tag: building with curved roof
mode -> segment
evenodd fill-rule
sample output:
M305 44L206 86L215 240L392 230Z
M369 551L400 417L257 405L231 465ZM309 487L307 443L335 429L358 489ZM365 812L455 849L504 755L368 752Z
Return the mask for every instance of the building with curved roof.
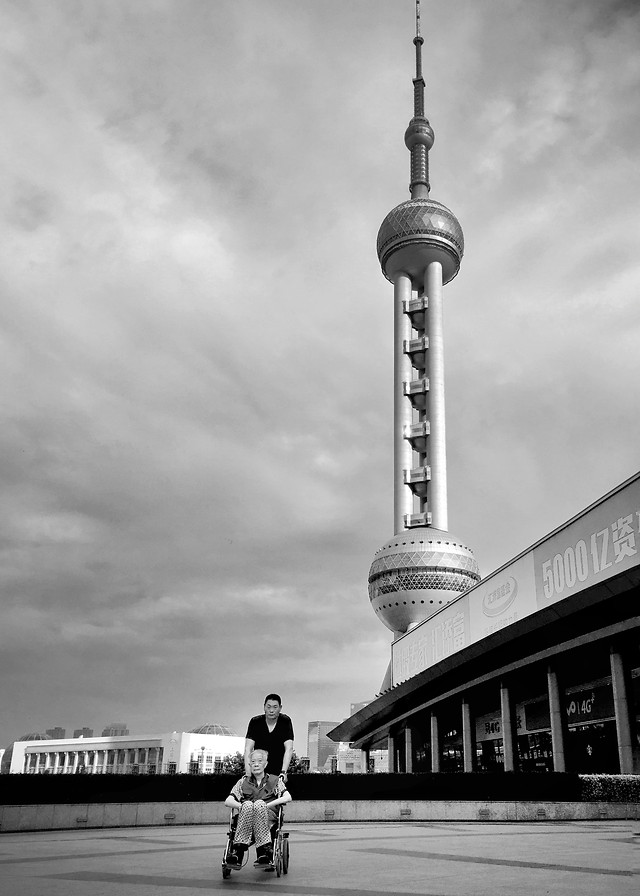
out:
M208 774L220 771L225 758L244 751L245 738L237 735L227 726L211 723L187 732L176 732L147 736L111 736L52 739L45 735L27 735L12 744L2 758L2 771L8 773L48 774L99 773L120 774L193 773Z

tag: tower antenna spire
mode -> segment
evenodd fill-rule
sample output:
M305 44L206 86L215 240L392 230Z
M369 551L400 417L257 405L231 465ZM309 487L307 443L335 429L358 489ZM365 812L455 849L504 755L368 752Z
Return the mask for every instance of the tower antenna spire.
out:
M413 40L416 50L416 71L413 79L414 91L414 115L405 134L405 144L411 153L411 173L410 191L412 198L428 197L430 189L429 176L428 153L434 141L434 133L425 115L425 83L422 73L422 47L424 40L420 31L420 0L416 0L416 34Z
M420 28L420 0L416 0L416 35L414 39L414 43L416 47L416 79L422 78L421 51L421 47L424 41L421 35Z

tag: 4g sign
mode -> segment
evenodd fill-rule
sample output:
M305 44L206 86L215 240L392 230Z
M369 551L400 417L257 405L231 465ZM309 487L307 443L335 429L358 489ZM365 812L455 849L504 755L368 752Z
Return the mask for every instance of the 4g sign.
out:
M539 607L555 602L640 563L640 483L635 481L595 507L589 512L534 549L536 592Z

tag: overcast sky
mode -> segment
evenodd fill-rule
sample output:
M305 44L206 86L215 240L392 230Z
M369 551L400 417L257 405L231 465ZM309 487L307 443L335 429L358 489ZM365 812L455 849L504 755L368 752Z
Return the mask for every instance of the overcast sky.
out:
M373 698L387 669L390 636L369 607L366 578L374 552L392 535L392 288L380 273L375 251L376 232L388 211L408 197L409 157L402 138L412 112L414 2L405 0L0 0L0 240L1 488L0 747L29 732L127 722L133 734L152 734L218 722L243 730L269 690L280 691L296 728L296 751L305 755L308 720L342 720L352 702ZM639 3L598 0L437 0L422 3L427 113L436 135L431 161L432 196L456 212L466 237L461 274L444 290L450 530L472 547L486 575L638 470L640 435L640 53Z

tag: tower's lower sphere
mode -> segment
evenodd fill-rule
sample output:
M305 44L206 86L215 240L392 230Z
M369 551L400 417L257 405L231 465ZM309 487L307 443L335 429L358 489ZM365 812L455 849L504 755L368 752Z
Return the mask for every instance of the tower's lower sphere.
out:
M470 549L449 533L432 527L418 527L401 532L388 541L376 554L369 573L369 595L374 612L388 628L395 632L404 632L436 611L480 580L479 567Z
M387 215L380 228L377 240L377 252L384 275L392 282L397 272L403 272L411 276L416 288L422 285L425 268L434 261L441 262L443 283L449 282L458 272L464 249L464 239L461 226L454 214L444 205L428 198L417 198L403 202Z

